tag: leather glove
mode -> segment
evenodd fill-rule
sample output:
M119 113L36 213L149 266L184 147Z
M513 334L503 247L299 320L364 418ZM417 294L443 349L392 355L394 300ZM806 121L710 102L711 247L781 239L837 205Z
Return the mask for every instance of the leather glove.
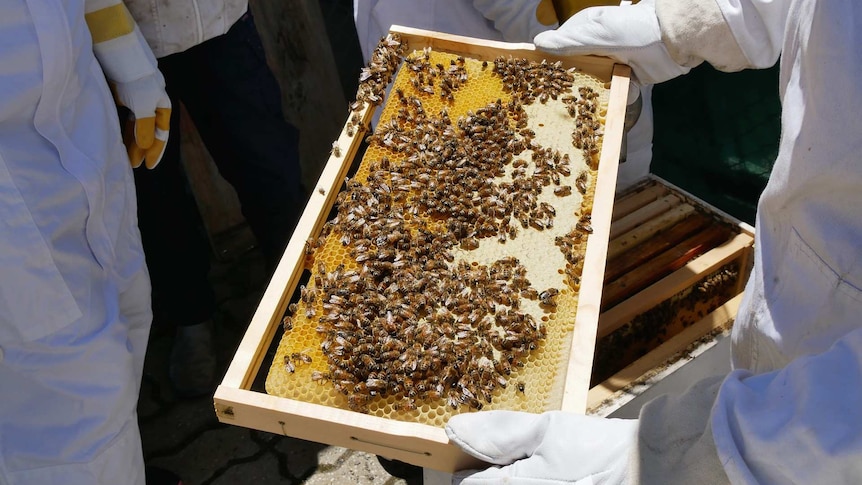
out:
M170 125L171 103L164 87L164 80L160 72L157 71L151 75L125 83L111 83L117 104L128 108L131 114L124 128L123 138L127 148L130 162L133 168L137 168L144 162L147 169L155 168L163 156L168 138Z
M85 16L93 41L93 50L112 88L117 104L131 109L132 118L124 129L124 140L132 167L136 168L146 161L146 167L152 169L159 163L164 152L169 133L171 104L165 90L165 83L154 56L130 14L121 0L85 0Z
M457 472L453 482L465 485L474 485L496 483L527 484L569 484L573 483L596 484L625 483L630 475L629 458L637 440L638 420L608 419L556 411L537 414L508 411L487 411L456 415L449 420L446 429L448 437L466 452L479 459L498 466L479 471Z
M610 57L631 66L639 82L646 84L654 84L663 82L689 72L690 68L682 66L673 60L662 40L662 35L655 9L654 0L644 0L636 4L624 6L611 6L587 8L575 14L557 30L543 32L534 37L534 44L541 50L558 55L598 55Z

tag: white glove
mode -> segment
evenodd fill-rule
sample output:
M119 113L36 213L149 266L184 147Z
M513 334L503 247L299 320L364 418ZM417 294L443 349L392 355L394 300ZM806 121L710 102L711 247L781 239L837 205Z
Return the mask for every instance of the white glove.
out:
M541 50L558 55L597 55L610 57L631 66L638 80L645 84L654 84L663 82L689 72L690 68L679 65L671 57L662 40L662 35L655 9L654 0L644 0L636 4L625 6L594 7L583 10L574 15L558 29L541 33L534 38L534 44Z
M637 440L638 420L608 419L556 411L537 414L508 411L487 411L456 415L449 420L445 430L450 439L472 456L498 466L479 471L457 472L454 482L469 485L497 483L526 484L552 484L563 483L606 484L627 482L630 475L630 456Z

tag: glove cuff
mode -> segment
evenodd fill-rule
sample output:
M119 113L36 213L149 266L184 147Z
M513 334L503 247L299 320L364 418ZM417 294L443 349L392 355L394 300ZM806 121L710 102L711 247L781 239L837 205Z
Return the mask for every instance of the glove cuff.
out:
M107 78L114 83L125 83L137 80L150 75L158 71L157 62L130 13L121 0L85 0L85 17L92 39L94 52Z
M739 71L751 65L738 45L715 0L697 0L682 2L675 0L656 0L655 6L663 41L671 58L680 65L693 68L705 60L718 69L727 72Z
M140 79L158 72L157 63L152 53L146 45L143 37L136 26L131 34L109 40L94 45L93 50L107 78L116 83L126 83Z

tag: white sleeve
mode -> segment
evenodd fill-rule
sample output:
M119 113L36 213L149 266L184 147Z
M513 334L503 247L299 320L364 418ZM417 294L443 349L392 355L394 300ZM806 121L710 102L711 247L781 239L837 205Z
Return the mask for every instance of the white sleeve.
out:
M736 40L749 62L751 67L764 68L774 65L778 58L782 49L789 7L792 0L715 0Z
M663 39L672 58L681 65L693 67L705 60L718 69L725 71L737 71L748 68L764 68L772 66L778 59L782 46L790 0L695 0L684 2L676 0L656 0L656 8Z
M862 360L862 329L857 329L837 341L828 351L821 354L798 358L781 370L758 375L739 370L732 372L723 382L714 405L711 418L712 431L719 457L732 483L858 483L862 474Z

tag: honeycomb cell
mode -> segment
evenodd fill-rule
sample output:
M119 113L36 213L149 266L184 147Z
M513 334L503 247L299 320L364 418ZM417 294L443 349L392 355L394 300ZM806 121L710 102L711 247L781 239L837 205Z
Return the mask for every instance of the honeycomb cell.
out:
M501 225L476 235L459 236L460 243L442 250L450 259L443 265L450 270L463 263L477 275L507 258L516 258L535 293L551 287L560 290L553 307L538 300L515 295L514 301L495 301L492 315L501 315L510 310L529 314L545 334L532 351L508 361L500 348L494 348L484 357L495 364L495 386L486 397L474 397L483 409L506 409L536 412L559 408L578 300L570 277L579 277L581 260L569 259L563 248L582 256L586 238L578 239L578 222L590 213L595 179L594 159L572 143L577 118L571 115L570 104L588 101L578 88L590 88L597 104L597 123L603 124L609 89L599 80L575 70L573 88L557 97L521 104L526 125L519 127L514 110L490 109L509 105L520 91L506 87L507 80L495 71L495 64L467 58L462 61L454 54L430 51L426 63L423 50L409 54L397 73L374 134L353 179L341 193L351 193L351 183L364 187L384 187L393 205L399 195L405 207L418 207L424 199L432 203L447 200L447 187L439 187L431 196L412 189L424 172L411 168L421 163L428 150L423 139L400 140L420 111L432 124L451 119L451 129L480 130L482 126L498 126L479 112L506 112L505 126L514 133L512 139L527 147L501 166L493 182L497 185L536 184L526 201L513 196L499 211L512 211L521 204L529 214L544 213L521 221L512 215L506 230ZM475 407L456 400L454 409L445 386L420 391L420 395L410 397L403 388L408 384L390 382L386 390L362 399L354 390L359 383L367 387L373 378L357 383L341 375L364 365L369 375L374 364L356 359L340 367L330 342L338 340L318 330L333 324L325 320L335 299L298 300L291 330L285 331L266 381L267 392L283 397L368 413L375 416L442 426L455 414L471 411ZM314 251L307 292L323 293L333 275L357 274L368 266L356 260L360 244L334 229ZM403 227L412 235L445 231L454 218L419 210L403 212ZM311 357L311 363L303 363L291 374L283 363L284 357L301 352ZM568 160L568 167L543 176L543 160L559 156ZM371 242L376 255L393 250L385 238ZM462 285L471 300L482 301L485 290ZM428 316L446 305L441 300L422 302ZM429 316L409 320L415 332L429 327ZM489 331L506 336L506 330L496 316ZM422 80L411 66L425 62ZM475 192L476 205L489 197L479 190ZM352 296L329 289L329 293L345 299ZM452 89L444 89L444 78L450 79ZM379 209L383 196L372 198ZM403 308L406 314L415 313L416 308ZM392 280L394 287L410 283ZM463 71L467 78L453 79ZM464 185L472 183L465 172ZM385 315L374 322L386 323ZM447 361L446 368L458 365ZM419 354L429 354L427 346ZM437 70L433 77L427 69Z

